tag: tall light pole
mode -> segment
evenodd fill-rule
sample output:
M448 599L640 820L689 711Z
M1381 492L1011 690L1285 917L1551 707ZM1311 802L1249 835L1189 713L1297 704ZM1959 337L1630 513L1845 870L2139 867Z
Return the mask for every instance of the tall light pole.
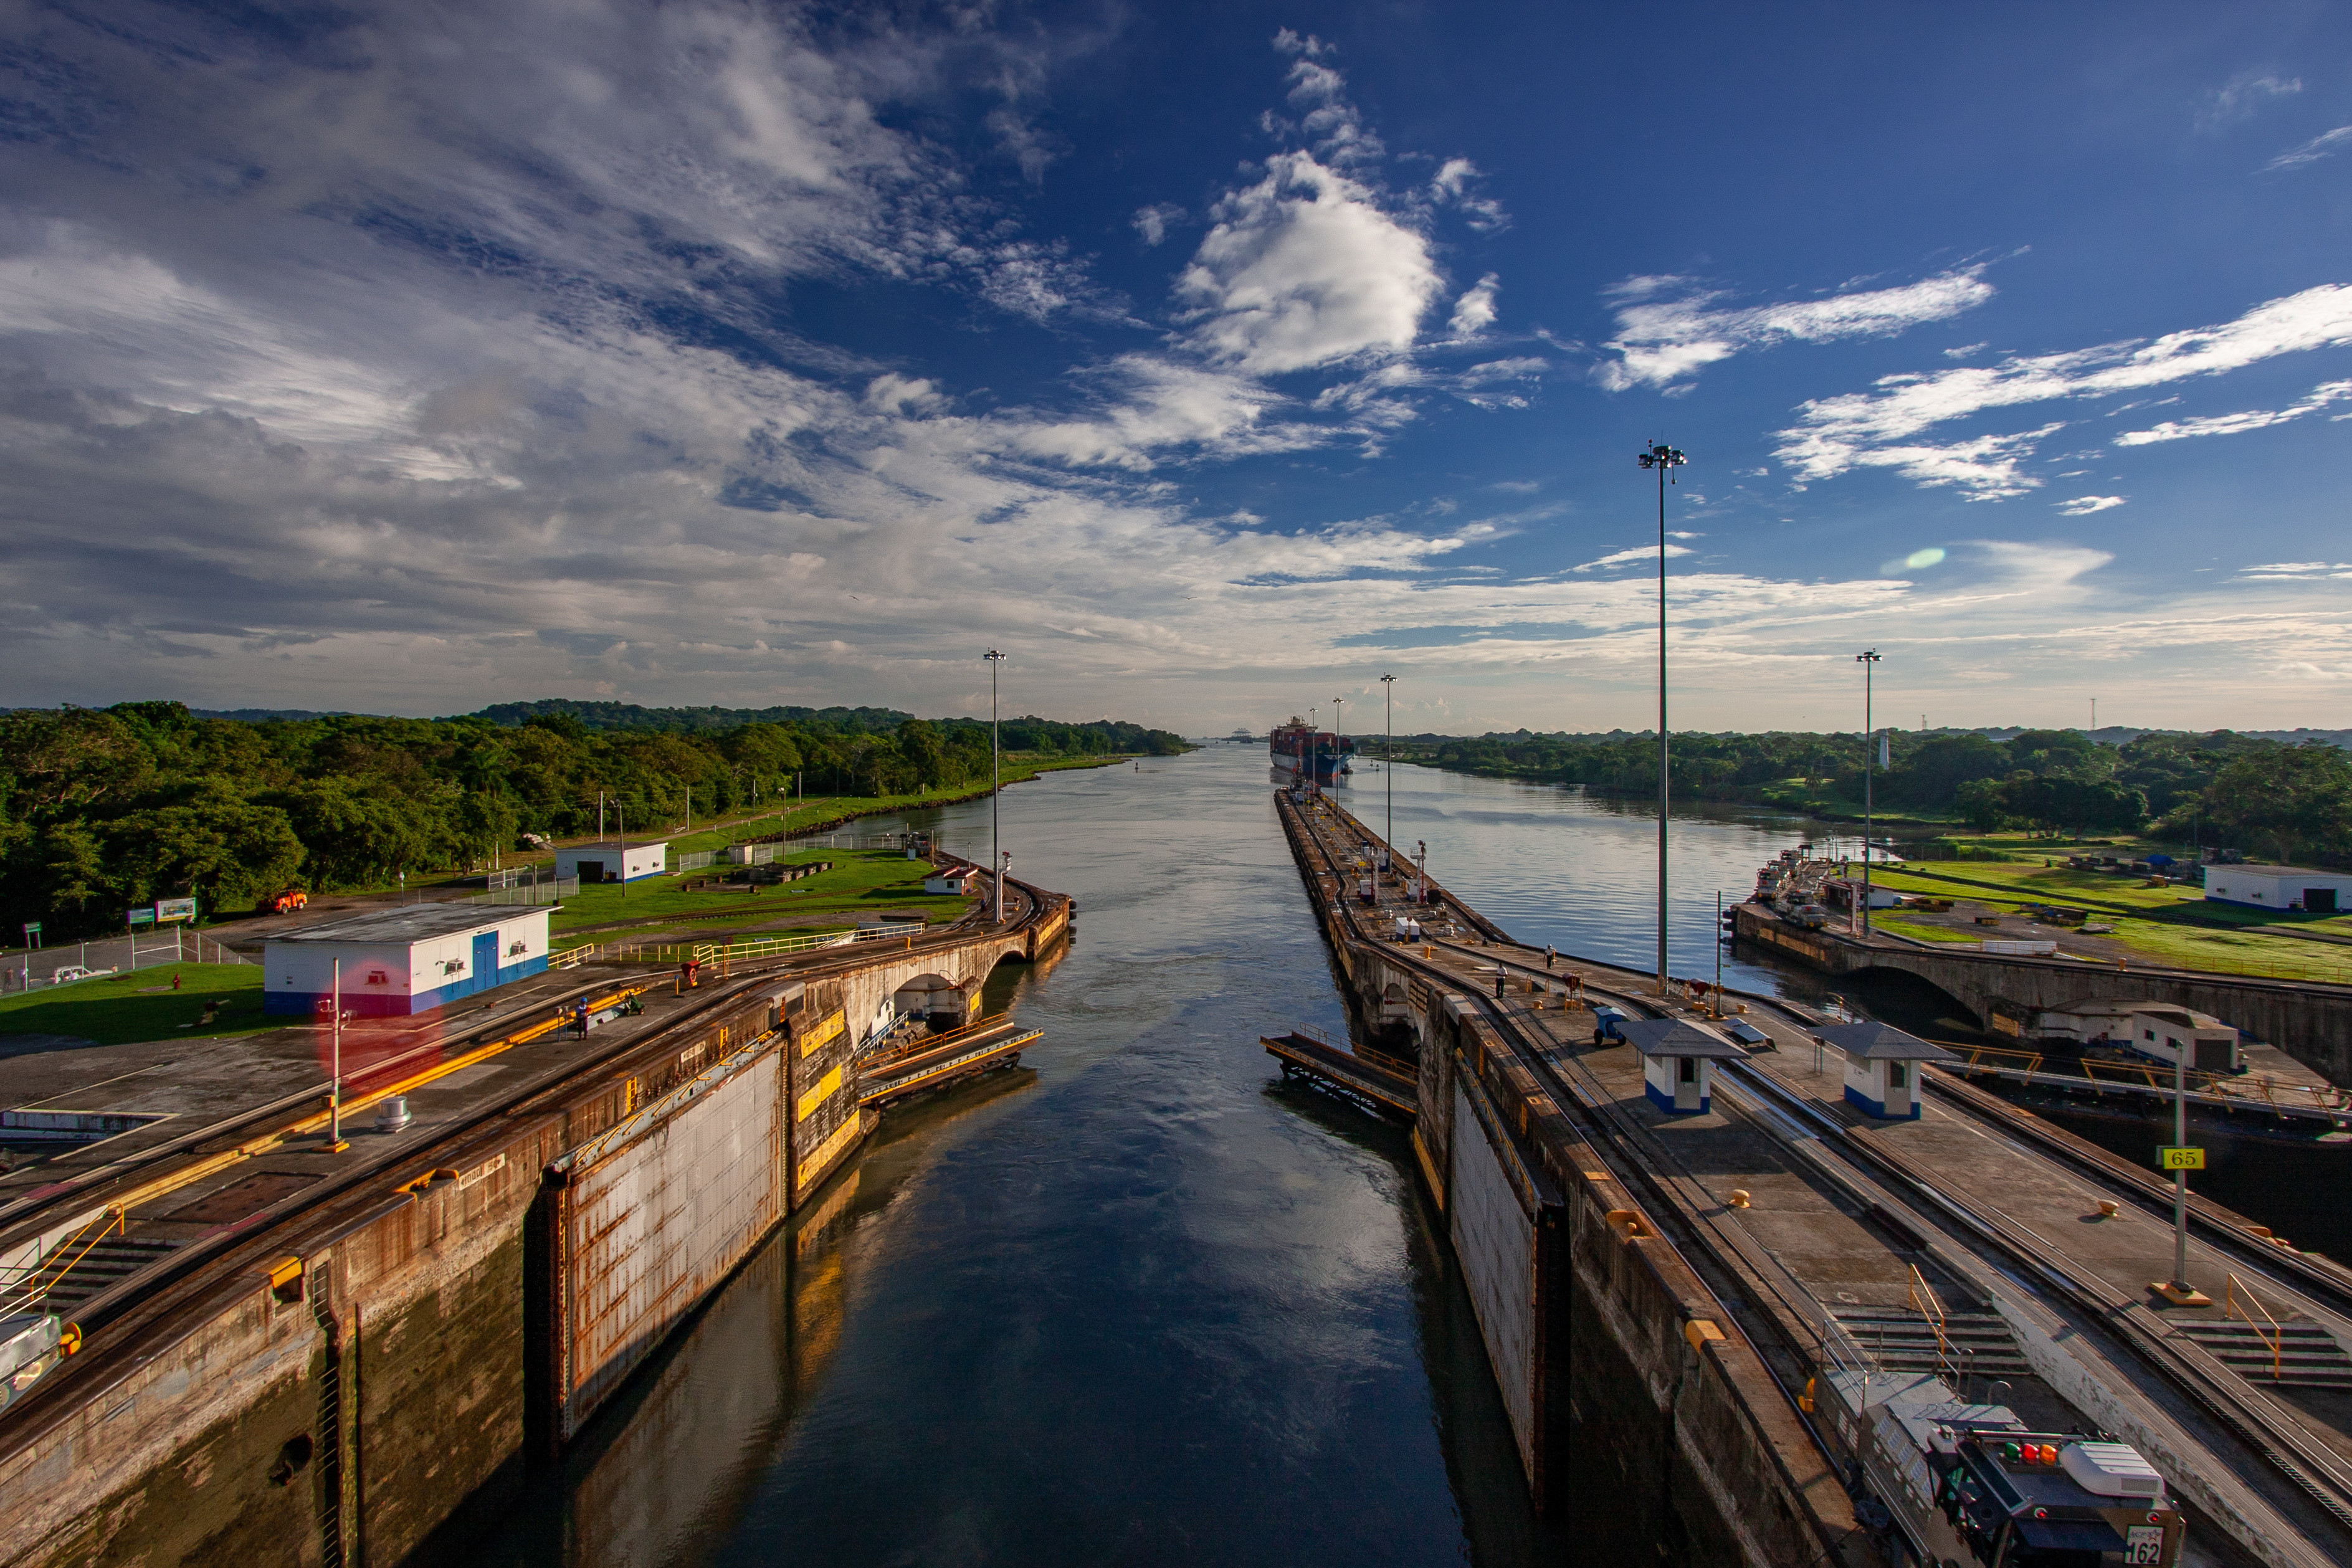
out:
M1308 750L1305 758L1305 783L1307 795L1311 795L1317 792L1316 765L1319 758L1319 726L1318 716L1320 709L1310 704L1308 717L1309 732Z
M1856 662L1864 663L1865 673L1865 834L1863 848L1864 885L1861 923L1862 935L1867 939L1870 930L1871 850L1874 827L1874 776L1877 739L1874 730L1872 705L1874 666L1881 657L1874 648L1856 655Z
M1341 716L1345 698L1336 695L1333 700L1334 706L1334 780L1336 784L1344 753L1342 749L1344 737L1341 729Z
M1669 757L1667 720L1667 577L1665 489L1673 470L1687 463L1681 450L1655 442L1639 455L1638 462L1644 470L1655 469L1658 480L1659 594L1660 611L1658 734L1659 756L1658 867L1657 888L1658 921L1657 982L1661 1000L1668 991L1668 852Z
M1380 678L1384 687L1386 709L1386 734L1383 755L1383 771L1386 776L1387 821L1384 836L1393 863L1393 684L1397 677L1392 674L1383 674Z
M994 881L994 890L992 916L994 921L1002 923L1003 874L1000 841L1001 756L998 690L999 665L1007 655L992 648L983 656L991 664L992 699L992 865Z

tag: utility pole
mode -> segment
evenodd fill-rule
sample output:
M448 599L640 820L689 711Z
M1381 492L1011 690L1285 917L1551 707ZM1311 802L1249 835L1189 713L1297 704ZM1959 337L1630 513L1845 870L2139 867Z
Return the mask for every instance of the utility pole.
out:
M1387 823L1384 836L1392 865L1394 857L1393 810L1393 685L1397 677L1392 674L1383 674L1380 678L1384 686L1387 711L1383 758L1383 771L1386 776Z
M1718 1018L1722 1016L1722 924L1723 894L1718 889L1716 895L1715 988L1713 998L1713 1014Z
M1867 939L1870 930L1871 851L1874 808L1874 792L1877 739L1873 726L1872 698L1874 666L1881 657L1874 648L1856 655L1856 662L1864 663L1865 671L1865 832L1863 849L1864 883L1861 920L1862 936Z
M1000 842L1001 755L998 690L999 667L1006 655L992 647L982 657L991 664L992 696L992 859L994 868L994 883L992 919L999 923L1003 920L1003 857Z
M1656 470L1658 486L1659 603L1660 607L1658 731L1659 771L1657 913L1657 988L1662 1001L1668 994L1668 929L1669 925L1668 824L1670 765L1667 721L1667 575L1665 490L1673 470L1687 463L1684 452L1654 442L1637 456L1641 468Z

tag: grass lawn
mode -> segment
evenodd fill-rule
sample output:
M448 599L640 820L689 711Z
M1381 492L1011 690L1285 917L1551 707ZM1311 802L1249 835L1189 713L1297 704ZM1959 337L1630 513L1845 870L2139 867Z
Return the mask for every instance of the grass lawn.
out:
M730 919L768 919L803 915L839 915L850 925L858 915L887 910L922 911L935 925L959 917L968 905L961 896L926 894L922 883L932 869L928 862L907 860L901 852L820 850L780 857L780 863L795 864L831 859L835 869L792 883L765 886L755 895L738 887L685 890L683 883L713 875L719 868L631 883L585 886L555 913L551 926L558 934L624 920L648 922L647 928Z
M2145 887L2138 878L2087 873L2063 867L1968 862L1950 869L1875 869L1873 882L1900 892L1972 900L1997 909L2016 910L2028 904L2053 904L2088 909L2096 920L2115 926L2110 939L2158 964L2221 973L2352 983L2352 948L2281 933L2281 925L2352 935L2352 916L2305 917L2211 903L2195 886ZM1878 916L1876 921L1905 936L1937 941L1934 927Z
M184 1037L240 1035L283 1025L263 1014L263 968L257 965L156 965L132 972L36 989L0 999L0 1036L16 1033L66 1035L111 1044ZM224 1002L213 1025L198 1023L208 999ZM183 988L175 994L171 988L173 975L180 977Z
M1979 940L1979 936L1945 927L1912 922L1874 910L1871 919L1872 928L1925 942L1945 944L1973 944Z

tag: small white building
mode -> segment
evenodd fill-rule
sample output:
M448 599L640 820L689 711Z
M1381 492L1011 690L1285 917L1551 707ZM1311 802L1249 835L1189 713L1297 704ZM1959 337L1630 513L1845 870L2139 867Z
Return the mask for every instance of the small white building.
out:
M976 866L958 866L936 869L925 881L925 893L936 894L969 895L979 890L982 873Z
M1744 1060L1750 1054L1742 1047L1706 1028L1680 1019L1628 1019L1617 1024L1616 1034L1632 1043L1643 1058L1645 1096L1668 1115L1703 1114L1710 1111L1713 1071L1716 1061Z
M2186 1051L2188 1066L2202 1071L2232 1072L2242 1067L2241 1031L2212 1016L2174 1004L2143 1001L2085 1001L2040 1012L2034 1019L2034 1030L2041 1038L2121 1047L2170 1067L2178 1063Z
M632 882L666 873L667 865L667 841L635 844L621 843L584 844L557 850L556 873L559 878L577 877L583 885Z
M1919 1077L1922 1063L1959 1060L1953 1052L1885 1024L1869 1021L1821 1027L1812 1031L1819 1040L1840 1051L1844 1057L1843 1098L1874 1116L1889 1119L1919 1119L1922 1113Z
M2308 913L2335 913L2352 908L2352 874L2286 866L2259 864L2213 865L2206 868L2206 900L2277 910L2299 909Z
M265 1011L278 1015L314 1016L331 1008L339 959L341 1006L360 1017L409 1016L431 1010L460 998L542 972L549 967L551 905L532 908L435 903L395 906L321 923L266 940L264 960Z

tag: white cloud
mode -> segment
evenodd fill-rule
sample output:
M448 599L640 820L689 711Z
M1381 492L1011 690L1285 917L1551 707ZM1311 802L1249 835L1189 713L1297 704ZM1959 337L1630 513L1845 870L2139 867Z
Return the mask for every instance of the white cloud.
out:
M1279 29L1272 41L1272 47L1279 53L1316 58L1336 52L1336 47L1326 43L1314 35L1302 35L1286 26Z
M1456 301L1448 329L1457 338L1475 337L1494 322L1497 314L1496 300L1499 286L1498 274L1487 273L1475 285L1462 294Z
M2126 433L2114 437L2116 446L2133 446L2206 435L2236 434L2290 422L2352 397L2352 380L2323 383L2297 403L2276 411L2255 410L2179 421L2166 421L2149 429Z
M2265 172L2301 166L2326 158L2347 143L2352 143L2352 126L2343 126L2325 132L2296 147L2275 156L2263 166Z
M1187 215L1185 208L1171 204L1157 204L1138 209L1130 221L1147 247L1155 247L1163 242L1171 225L1183 221Z
M1428 199L1441 206L1452 205L1465 212L1470 229L1483 235L1497 233L1508 226L1508 218L1499 201L1476 195L1472 188L1483 176L1474 162L1466 158L1455 157L1444 161L1428 186Z
M2251 68L2241 72L2211 94L2197 116L2197 129L2209 132L2252 116L2263 104L2302 92L2304 85L2300 78L2283 78L2270 73Z
M2283 562L2254 565L2240 569L2236 575L2241 578L2254 580L2352 580L2352 564L2319 562Z
M2064 425L2061 421L2031 431L1937 445L1916 440L1935 425L1999 408L2133 392L2191 377L2220 374L2291 352L2352 342L2352 286L2324 285L2263 303L2231 322L2167 334L2145 344L2127 341L2063 353L2010 357L1996 365L1881 378L1877 392L1852 393L1803 403L1799 425L1782 431L1776 455L1808 483L1866 466L1892 466L1922 483L1960 485L1979 499L2015 496L2042 483L2017 467L2039 441Z
M1914 326L1950 319L1991 298L1995 289L1979 277L1981 267L1969 267L1899 287L1755 307L1723 308L1721 291L1689 288L1689 280L1674 276L1632 277L1609 292L1619 304L1617 335L1603 346L1615 356L1596 366L1596 379L1612 392L1640 385L1664 387L1741 351L1791 341L1819 341L1895 334ZM1679 290L1681 297L1664 300L1659 296Z
M2126 504L2126 497L2113 496L2084 496L2063 502L2059 507L2062 515L2072 517L2085 516Z
M1644 546L1620 550L1570 569L1580 573L1636 561L1655 561L1659 556L1659 547ZM1688 547L1668 543L1664 548L1666 558L1685 557L1695 553Z
M1990 346L1989 342L1981 341L1972 344L1941 350L1944 357L1956 360L1969 358Z
M1219 361L1255 373L1276 373L1328 364L1370 351L1400 352L1410 348L1442 283L1423 235L1383 210L1370 187L1300 152L1268 158L1263 181L1228 194L1213 211L1214 225L1178 282L1193 347Z

